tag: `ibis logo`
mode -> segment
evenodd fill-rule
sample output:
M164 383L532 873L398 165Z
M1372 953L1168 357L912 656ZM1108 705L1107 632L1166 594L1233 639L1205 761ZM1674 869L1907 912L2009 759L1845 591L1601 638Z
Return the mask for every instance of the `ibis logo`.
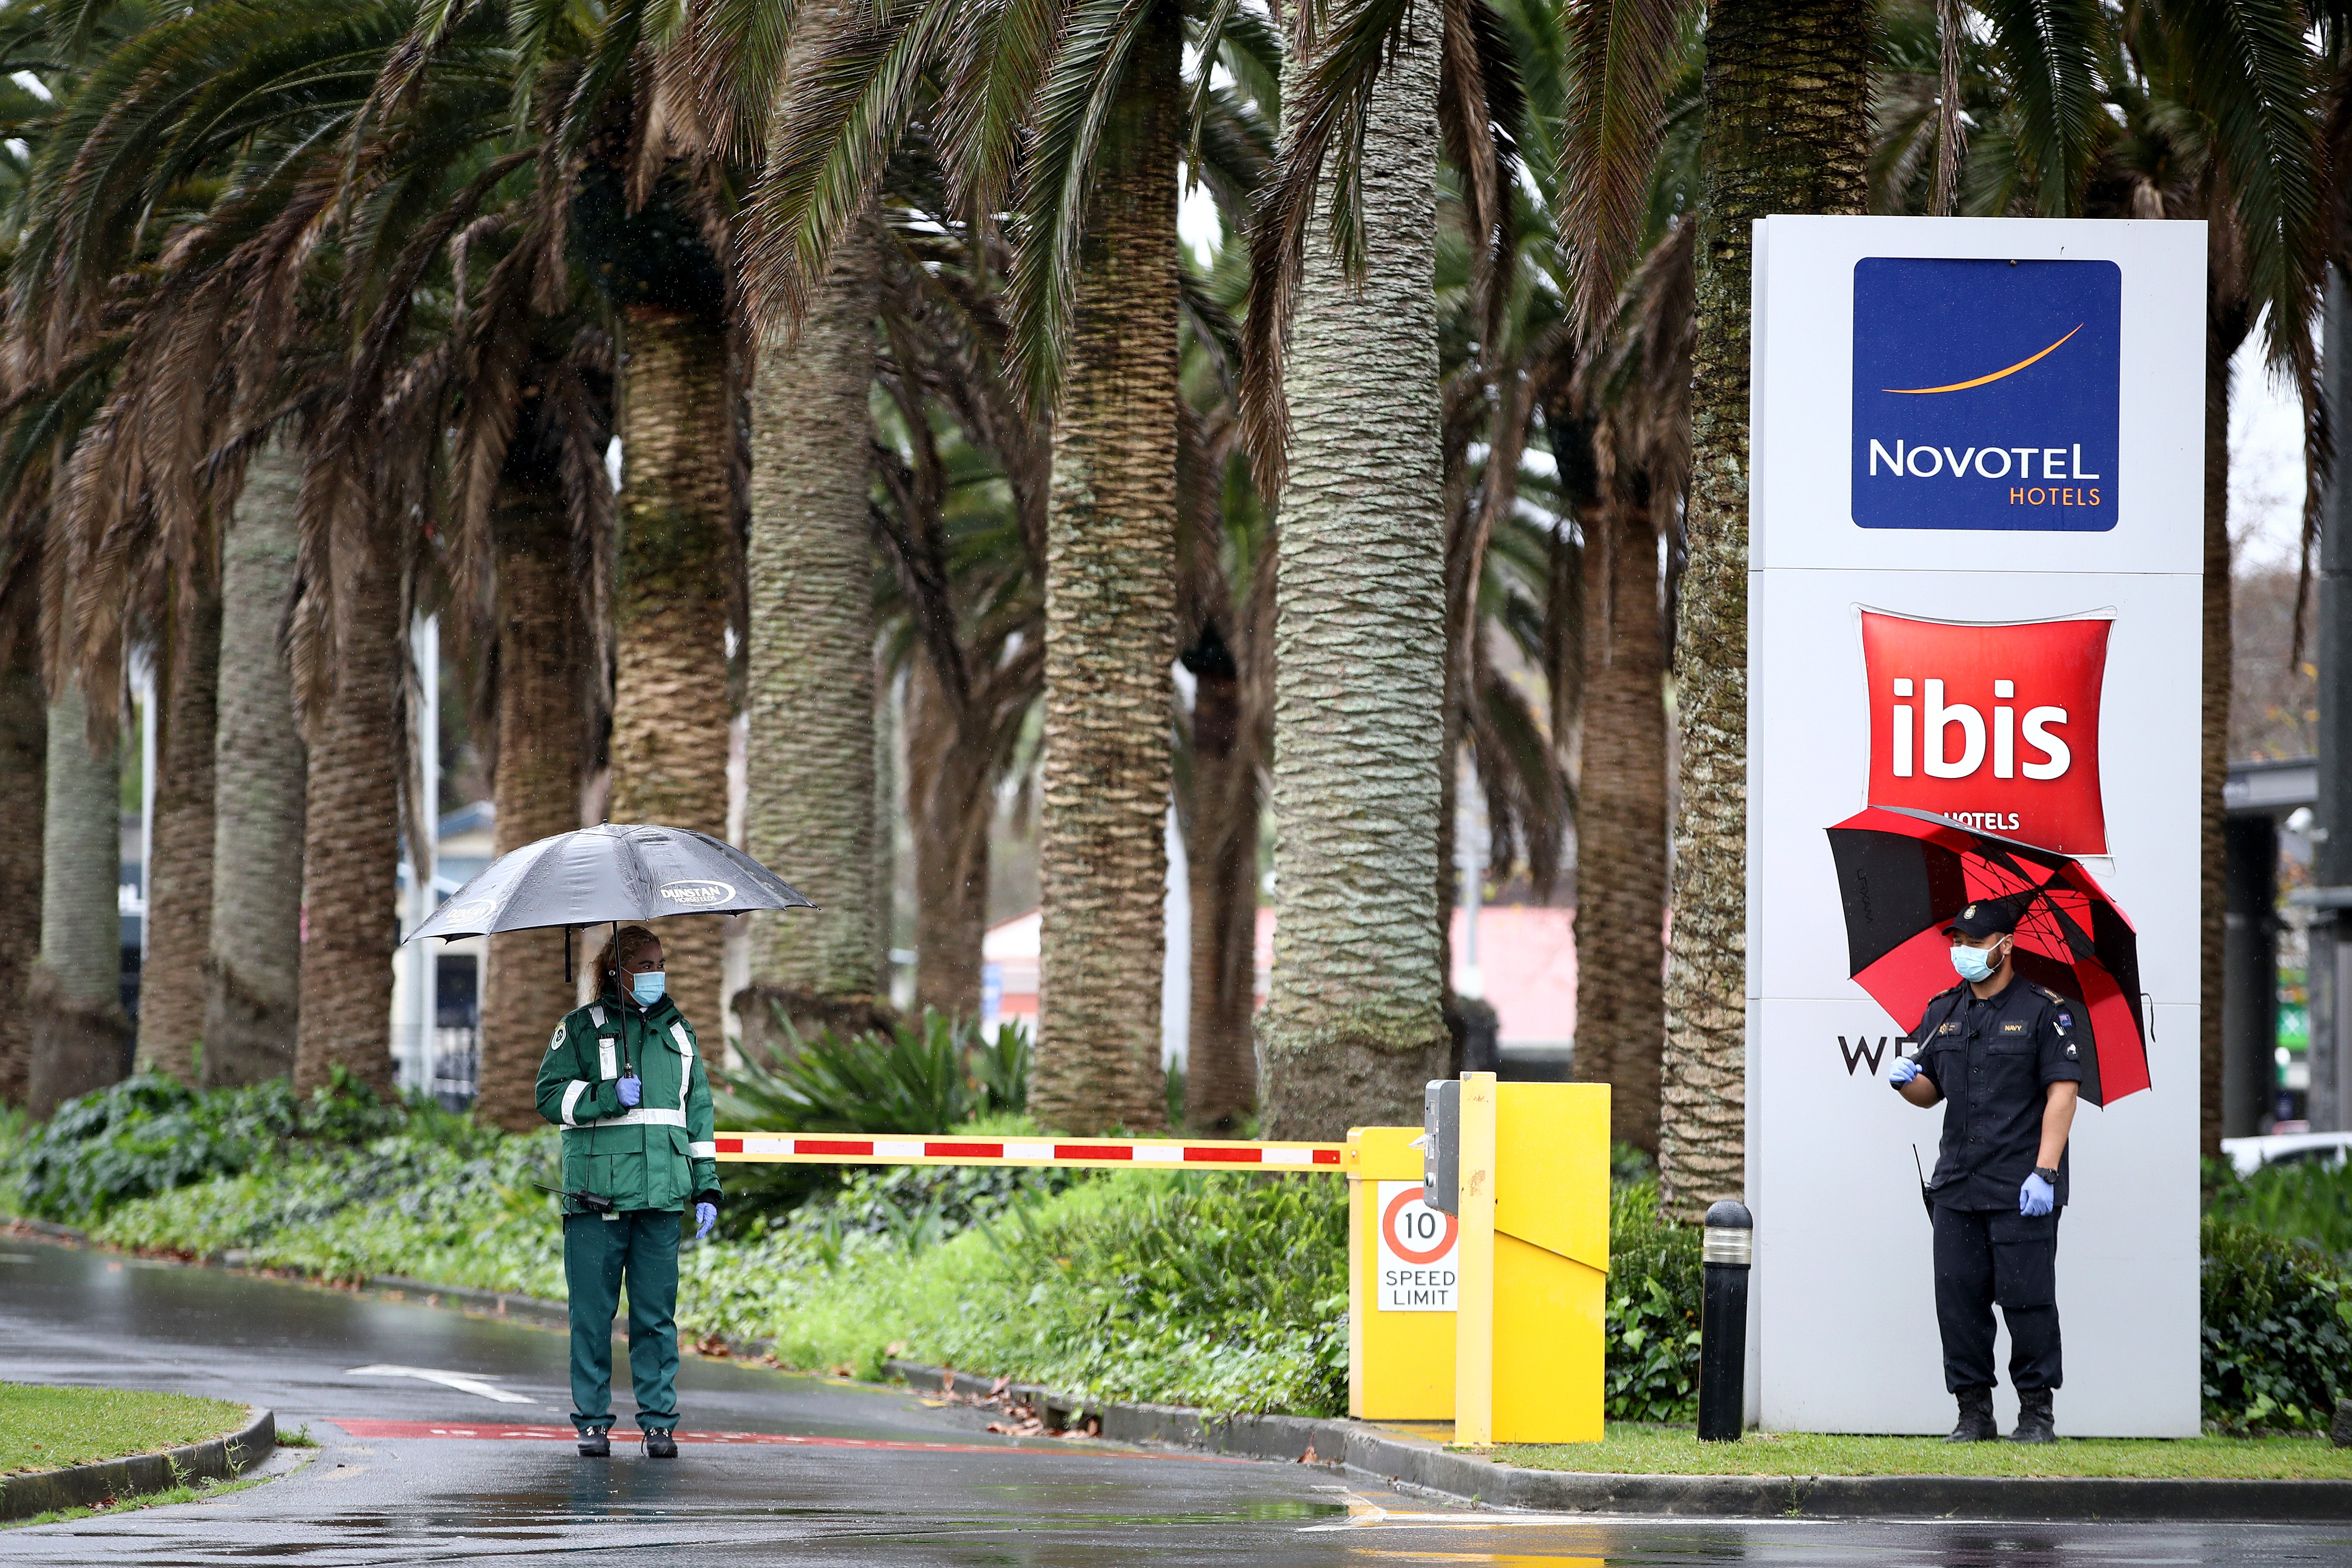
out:
M2099 763L2100 709L2110 620L2097 616L2024 623L1958 624L1911 618L1864 609L1862 631L1871 706L1868 804L1932 811L1983 830L2074 855L2106 853Z
M660 897L671 902L693 908L709 908L731 901L736 892L730 885L716 880L680 880L664 884L658 890Z
M2109 531L2118 519L2121 274L2113 261L1864 258L1854 268L1851 472L1852 521L1864 528L2080 531Z

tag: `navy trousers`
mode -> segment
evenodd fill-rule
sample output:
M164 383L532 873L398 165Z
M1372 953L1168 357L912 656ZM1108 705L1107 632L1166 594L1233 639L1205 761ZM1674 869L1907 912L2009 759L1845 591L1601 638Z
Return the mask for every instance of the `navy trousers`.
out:
M2011 1341L2010 1369L2012 1385L2019 1391L2059 1388L2063 1381L2060 1325L2055 1298L2055 1262L2060 1211L2034 1218L2014 1211L1966 1211L1937 1204L1934 1210L1934 1259L1936 1299L1948 1392L1995 1384L1993 1307L2000 1307Z

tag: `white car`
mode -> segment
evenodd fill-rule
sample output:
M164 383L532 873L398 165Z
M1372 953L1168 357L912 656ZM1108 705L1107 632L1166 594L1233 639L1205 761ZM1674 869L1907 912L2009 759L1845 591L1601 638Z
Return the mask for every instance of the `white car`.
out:
M2267 1164L2316 1161L2332 1166L2343 1164L2352 1153L2352 1131L2277 1133L2268 1135L2221 1140L2221 1150L2241 1177L2247 1176Z

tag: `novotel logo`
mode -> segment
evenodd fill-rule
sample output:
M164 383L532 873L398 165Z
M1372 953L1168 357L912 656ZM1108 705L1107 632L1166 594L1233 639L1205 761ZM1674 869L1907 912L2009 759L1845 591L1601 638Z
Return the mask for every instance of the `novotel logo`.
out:
M1865 258L1854 267L1851 516L1865 528L2099 531L2116 525L2120 395L2120 270L2113 262Z

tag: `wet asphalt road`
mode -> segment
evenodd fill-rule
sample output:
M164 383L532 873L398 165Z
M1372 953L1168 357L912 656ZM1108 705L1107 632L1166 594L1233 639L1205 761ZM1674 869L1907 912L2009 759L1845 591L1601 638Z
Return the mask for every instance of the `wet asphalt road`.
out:
M677 1461L648 1461L631 1441L606 1461L580 1460L568 1443L525 1436L417 1436L434 1429L515 1433L566 1426L564 1342L557 1333L435 1309L0 1237L0 1374L17 1381L166 1388L270 1405L286 1432L307 1426L325 1446L289 1475L215 1500L0 1532L0 1563L192 1565L294 1560L327 1568L397 1563L518 1564L586 1554L600 1563L833 1565L861 1568L1259 1563L1318 1568L1389 1568L1395 1564L1862 1564L2084 1568L2352 1563L2352 1528L1559 1519L1477 1511L1423 1497L1400 1496L1326 1469L987 1435L982 1413L930 1407L911 1393L854 1388L688 1357L680 1377L681 1434L739 1434L732 1443L686 1443ZM354 1373L367 1365L454 1373L475 1390L401 1375ZM344 1423L394 1423L398 1436L353 1436Z

